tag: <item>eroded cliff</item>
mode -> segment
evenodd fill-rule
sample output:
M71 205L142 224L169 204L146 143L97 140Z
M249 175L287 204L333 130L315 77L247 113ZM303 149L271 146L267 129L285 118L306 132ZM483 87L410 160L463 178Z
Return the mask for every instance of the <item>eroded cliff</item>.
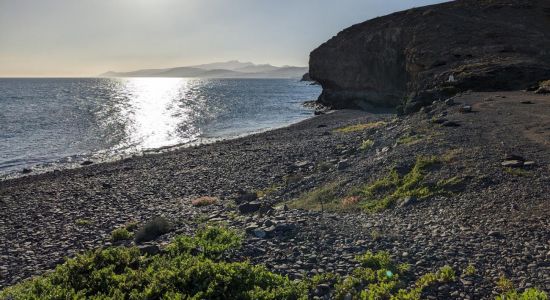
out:
M313 51L310 56L310 77L323 86L323 92L318 101L334 108L358 107L367 109L373 106L393 107L413 112L423 105L465 90L487 91L524 89L538 81L550 78L550 0L460 0L452 2L412 9L377 18L349 27Z

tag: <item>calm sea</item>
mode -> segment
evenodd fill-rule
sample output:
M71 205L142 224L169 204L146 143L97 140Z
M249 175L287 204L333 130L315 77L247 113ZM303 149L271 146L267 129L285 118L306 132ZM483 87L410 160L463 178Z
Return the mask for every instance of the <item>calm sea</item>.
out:
M196 142L207 142L223 138L229 138L287 125L310 117L313 113L301 105L303 101L316 99L320 92L320 87L294 80L280 79L192 79L170 78L127 78L123 79L99 78L73 79L0 79L0 174L19 172L24 168L50 167L57 164L78 164L82 161L117 157L141 152L150 149Z

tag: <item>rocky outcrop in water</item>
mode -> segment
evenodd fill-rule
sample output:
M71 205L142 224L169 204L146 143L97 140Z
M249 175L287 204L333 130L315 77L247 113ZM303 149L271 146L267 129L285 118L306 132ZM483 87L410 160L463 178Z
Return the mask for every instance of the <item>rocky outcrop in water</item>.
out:
M524 89L539 81L550 78L550 0L461 0L452 2L412 9L373 19L346 29L313 51L310 56L310 77L324 87L318 102L335 108L359 107L367 109L373 106L400 107L407 111L413 111L428 103L467 90L487 91Z

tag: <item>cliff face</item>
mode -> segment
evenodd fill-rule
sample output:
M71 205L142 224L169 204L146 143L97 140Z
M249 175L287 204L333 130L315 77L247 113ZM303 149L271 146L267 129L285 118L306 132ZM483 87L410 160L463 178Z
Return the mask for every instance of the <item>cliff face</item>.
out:
M337 108L361 107L367 109L372 106L401 107L406 111L414 111L423 105L463 90L483 91L524 89L538 81L550 78L550 0L459 0L446 3L413 9L370 20L346 29L310 53L310 77L322 85L324 91L319 98L320 103Z

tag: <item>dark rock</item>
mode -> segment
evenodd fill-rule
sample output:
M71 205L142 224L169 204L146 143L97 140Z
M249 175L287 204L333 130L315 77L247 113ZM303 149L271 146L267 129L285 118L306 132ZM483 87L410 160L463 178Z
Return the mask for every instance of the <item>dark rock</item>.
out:
M238 209L240 213L244 214L248 214L253 213L259 211L261 207L261 203L256 201L252 201L250 202L244 203L238 206Z
M339 170L343 170L349 167L350 165L349 161L346 159L339 161L337 165L337 169Z
M490 231L488 234L488 236L494 237L500 239L505 237L502 235L503 234L497 231Z
M522 104L534 104L534 102L527 100L519 102Z
M317 48L310 55L309 76L324 87L318 101L333 108L402 107L405 112L417 110L439 99L451 96L461 91L512 90L529 88L534 82L550 79L550 37L547 33L550 23L548 15L550 4L547 0L521 1L517 0L499 0L483 1L460 0L413 9L377 18L351 26Z
M28 174L32 172L32 169L24 168L21 173L24 174Z
M433 122L431 123L438 124L442 124L448 120L444 118L435 118L431 120Z
M258 199L257 193L253 192L239 191L236 198L235 197L235 202L238 204L246 202L249 202L254 201Z
M399 206L402 207L408 206L413 204L416 203L417 199L416 197L412 196L408 196L400 201Z
M445 127L459 127L460 125L459 123L452 121L446 121L441 124L441 125Z
M464 113L468 113L472 112L472 107L468 105L464 105L466 106L462 106L460 109L460 112Z
M444 103L449 106L451 106L455 104L455 102L453 98L450 98L446 100L445 101Z
M522 162L526 160L521 156L516 154L506 154L504 158L504 160L515 160L522 161Z
M85 166L93 164L93 161L87 160L85 161L84 161L80 164L83 166Z
M259 228L255 229L253 231L254 236L258 237L259 238L265 238L267 234L266 233L265 231Z

